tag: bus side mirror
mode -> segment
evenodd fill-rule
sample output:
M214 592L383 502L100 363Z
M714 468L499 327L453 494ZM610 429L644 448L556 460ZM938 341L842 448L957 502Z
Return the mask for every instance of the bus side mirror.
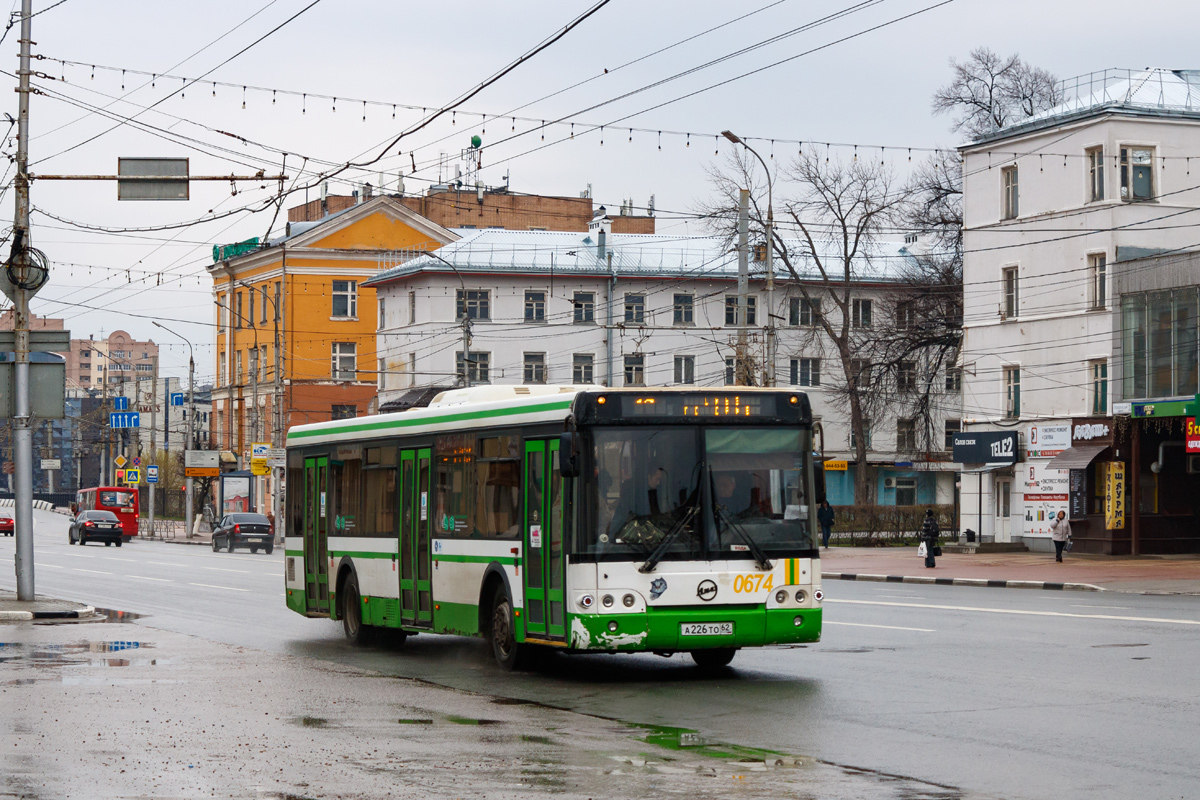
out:
M578 433L568 431L559 435L559 472L562 477L577 477L580 473L579 440Z

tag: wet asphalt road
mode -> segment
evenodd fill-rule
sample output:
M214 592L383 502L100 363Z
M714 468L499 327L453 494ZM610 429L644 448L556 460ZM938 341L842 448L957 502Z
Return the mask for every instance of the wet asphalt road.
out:
M693 728L709 739L815 757L827 762L905 776L974 793L1007 798L1114 797L1188 797L1200 783L1200 746L1194 735L1198 706L1194 665L1200 662L1200 599L1190 598L830 582L827 586L825 641L806 648L743 651L721 679L702 679L683 656L666 659L651 655L554 658L540 674L502 675L491 666L478 642L447 637L414 637L403 646L356 651L345 644L335 623L297 617L283 606L282 554L214 553L204 548L137 542L123 548L67 547L65 517L40 513L37 531L38 592L149 615L137 624L276 653L313 658L630 722ZM0 540L0 558L11 558L12 539ZM14 578L5 570L0 585L10 589Z

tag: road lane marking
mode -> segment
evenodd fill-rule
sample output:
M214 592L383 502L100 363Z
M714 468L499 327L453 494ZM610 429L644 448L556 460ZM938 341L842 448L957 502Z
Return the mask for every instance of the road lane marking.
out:
M1077 604L1071 604L1071 607L1082 608L1096 608L1103 609L1124 610L1128 610L1129 607L1110 606L1102 605Z
M178 563L170 562L164 562L148 561L143 563L155 565L162 565L178 567L184 567L188 565Z
M234 591L244 592L248 592L252 590L242 588L230 587L198 583L189 583L188 585L207 588L211 588Z
M943 605L870 601L826 598L824 603L840 603L860 605L870 605L976 612L987 613L1105 620L1189 625L1200 625L1200 620L1140 617L1112 615L1094 615L1064 612L1037 611Z
M873 628L908 631L925 632L937 632L933 629L929 629L883 625L843 622L837 622L824 620L822 625L837 625L858 627Z
M64 566L45 563L35 562L35 567L62 569L68 568Z
M109 572L79 568L71 568L76 571L80 571L90 573L106 575L112 575L113 573Z
M174 582L169 579L165 579L146 576L132 575L126 576L131 578L154 581L159 582Z
M251 571L222 568L204 567L204 569L215 571L220 571L236 573L243 574L253 574Z

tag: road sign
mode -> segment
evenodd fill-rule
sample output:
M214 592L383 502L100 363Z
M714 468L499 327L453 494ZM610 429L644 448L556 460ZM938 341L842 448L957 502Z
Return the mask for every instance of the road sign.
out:
M140 469L136 468L125 469L125 479L126 483L132 485L140 482Z
M183 406L185 401L185 394L181 392L170 393L170 406Z
M161 200L189 200L189 162L187 158L169 158L119 157L118 162L118 201Z
M215 451L206 451L190 450L185 452L185 477L216 477L219 473L219 453Z
M127 411L129 399L123 396L114 397L114 410L119 411Z
M146 467L146 479L147 483L157 483L159 479L159 467L151 465Z
M11 461L5 461L3 464L3 473L11 475L11 474L15 474L15 462Z
M140 412L119 411L110 413L110 427L115 429L134 428L140 428Z
M122 455L118 455L114 460L115 465L120 469L124 467L128 463L126 458Z
M251 462L251 471L254 476L266 476L271 474L271 466L266 459L253 459Z
M45 458L41 460L41 470L57 470L61 469L61 459L53 459Z
M253 458L264 458L268 457L271 447L270 443L252 443L251 456Z
M141 461L140 457L135 456L132 460L132 464L135 468L141 466Z

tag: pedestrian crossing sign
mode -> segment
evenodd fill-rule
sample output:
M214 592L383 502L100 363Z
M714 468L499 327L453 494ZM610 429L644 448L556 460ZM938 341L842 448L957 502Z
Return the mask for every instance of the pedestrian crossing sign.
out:
M126 483L131 485L140 483L140 468L130 468L125 470L125 479Z

